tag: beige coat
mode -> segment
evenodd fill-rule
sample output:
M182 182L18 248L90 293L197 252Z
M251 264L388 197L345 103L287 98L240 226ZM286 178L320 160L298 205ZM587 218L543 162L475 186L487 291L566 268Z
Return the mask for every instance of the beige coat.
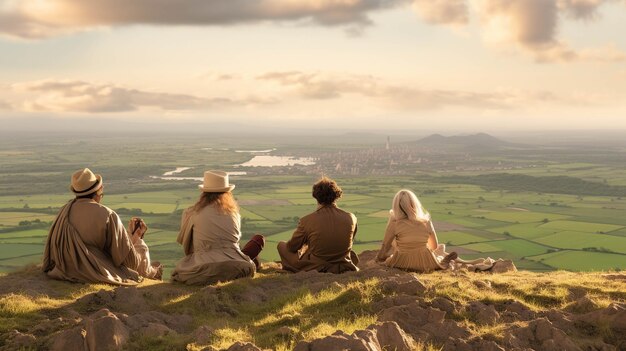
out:
M443 257L438 255L427 246L430 235L435 233L432 222L424 222L412 221L406 218L398 220L391 218L388 223L382 245L378 255L378 260L385 260L385 264L392 267L422 272L426 272L444 268L439 263Z
M64 206L55 220L51 228L47 239L43 260L43 271L52 278L80 282L107 283L121 285L134 285L140 282L143 276L153 277L157 272L150 264L148 250L142 240L140 244L140 253L136 250L118 215L110 209L90 199L75 199Z
M182 246L186 256L178 262L172 276L172 280L188 284L211 284L221 281L226 281L244 277L254 276L256 270L255 265L250 258L241 252L239 245L241 234L240 230L241 220L239 213L227 214L221 214L214 205L208 205L197 213L191 207L184 211L182 218L180 231L177 240Z
M284 262L295 270L317 270L323 272L341 273L347 271L357 271L358 256L352 251L353 241L357 231L357 220L354 214L344 211L333 205L320 206L315 212L301 218L297 227L291 238L286 244L286 249L293 253L301 251L298 262Z

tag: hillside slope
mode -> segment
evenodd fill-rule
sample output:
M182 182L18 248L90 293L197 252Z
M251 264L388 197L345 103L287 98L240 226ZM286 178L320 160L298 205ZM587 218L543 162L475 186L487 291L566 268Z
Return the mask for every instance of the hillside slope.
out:
M447 350L613 350L626 349L626 272L584 273L558 272L549 273L513 272L497 274L444 271L427 274L415 274L378 266L371 261L375 252L364 252L360 271L338 275L311 272L295 274L281 273L274 264L265 265L255 278L206 287L189 287L165 282L147 281L136 287L129 288L90 284L73 284L47 279L35 266L0 277L0 350L47 349L60 350L117 347L130 350L213 350L217 349L246 350L268 349L281 350L380 350L384 349Z

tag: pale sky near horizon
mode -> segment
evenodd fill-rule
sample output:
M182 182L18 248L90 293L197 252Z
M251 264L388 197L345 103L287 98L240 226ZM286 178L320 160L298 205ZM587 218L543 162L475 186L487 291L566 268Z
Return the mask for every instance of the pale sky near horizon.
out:
M0 0L0 121L7 128L49 121L128 121L183 125L236 123L249 126L334 127L353 129L405 128L484 130L626 129L626 0L178 0Z

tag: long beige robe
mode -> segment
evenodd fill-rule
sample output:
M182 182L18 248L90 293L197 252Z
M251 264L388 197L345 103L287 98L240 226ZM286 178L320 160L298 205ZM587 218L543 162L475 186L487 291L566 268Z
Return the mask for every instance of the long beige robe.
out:
M226 214L222 213L213 205L209 205L197 212L190 208L184 211L181 222L181 226L177 241L182 246L186 256L178 262L172 274L172 280L192 285L205 284L211 284L221 281L227 281L239 278L254 276L256 269L255 264L241 250L239 246L241 235L241 218L239 213Z
M291 238L286 244L285 249L279 246L279 252L284 268L294 271L303 271L316 270L321 272L340 273L348 271L357 271L358 256L352 250L353 241L357 231L357 219L353 214L342 210L333 204L319 207L315 212L301 218L298 225ZM300 251L300 255L296 254Z
M155 273L149 262L149 255L146 263L147 245L143 256L136 251L118 215L109 208L90 199L75 199L62 207L50 230L45 247L42 270L51 278L76 282L109 283L119 285L136 285L143 279L138 269L147 276Z

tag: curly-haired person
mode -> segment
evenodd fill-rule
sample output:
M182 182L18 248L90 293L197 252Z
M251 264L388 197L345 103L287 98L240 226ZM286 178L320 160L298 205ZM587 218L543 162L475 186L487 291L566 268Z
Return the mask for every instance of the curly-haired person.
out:
M278 247L283 269L294 272L316 270L320 272L341 273L348 271L357 271L358 256L352 251L353 241L357 231L357 220L355 215L338 208L336 202L342 195L342 190L331 178L323 177L314 184L312 190L312 195L318 202L317 210L301 218L290 240L286 242L279 242Z

